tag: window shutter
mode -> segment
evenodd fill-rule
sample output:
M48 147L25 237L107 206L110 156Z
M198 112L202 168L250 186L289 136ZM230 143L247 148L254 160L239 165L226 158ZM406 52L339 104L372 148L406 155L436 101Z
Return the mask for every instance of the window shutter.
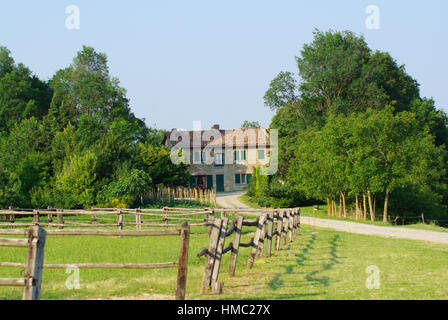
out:
M247 184L249 184L251 180L252 176L252 174L247 174L246 180L247 178Z
M194 176L190 176L190 187L193 188L196 186L196 177Z
M207 175L207 189L213 189L213 176L211 175Z
M240 174L235 174L235 184L240 184L241 182L241 178Z

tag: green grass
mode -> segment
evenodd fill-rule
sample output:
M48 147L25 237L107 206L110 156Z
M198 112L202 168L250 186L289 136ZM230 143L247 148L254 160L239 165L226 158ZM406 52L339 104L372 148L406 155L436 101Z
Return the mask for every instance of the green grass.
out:
M195 255L208 244L207 229L199 227L192 228L190 247L187 289L187 298L192 299L448 299L448 246L417 241L385 238L351 234L302 225L302 233L294 242L283 247L271 257L257 260L252 270L246 267L250 248L240 248L236 277L231 278L227 275L229 254L224 255L219 280L225 282L224 295L201 295L200 290L205 260ZM65 285L68 275L64 270L45 269L42 291L42 299L95 299L149 297L163 299L172 298L175 291L176 269L136 270L80 269L81 286L79 290L68 290ZM117 237L65 236L48 236L46 248L45 263L66 263L123 262L146 263L176 261L179 249L179 238L174 236L160 237ZM26 248L1 248L0 261L25 262ZM376 265L380 270L381 290L367 290L365 284L367 276L366 267ZM0 300L21 298L22 288L0 287ZM21 277L21 270L15 268L0 268L0 277ZM242 241L247 243L252 236L253 228L245 228ZM229 238L226 245L233 240Z

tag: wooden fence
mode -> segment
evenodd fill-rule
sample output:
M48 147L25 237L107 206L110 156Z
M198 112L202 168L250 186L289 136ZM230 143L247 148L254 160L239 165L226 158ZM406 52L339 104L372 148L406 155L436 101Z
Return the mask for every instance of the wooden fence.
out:
M181 226L183 222L188 221L191 226L205 226L214 214L214 209L182 208L170 208L166 207L162 209L126 209L104 208L92 208L89 210L73 210L51 209L40 210L22 209L18 209L0 210L0 228L8 228L13 229L21 227L40 226L62 230L66 228L97 228L101 227L116 228L120 231L128 228L132 228L136 230L142 230L148 227L163 227L168 228L173 227L177 228Z
M190 224L187 222L183 222L181 229L176 230L172 229L162 230L142 230L138 231L114 230L49 230L46 234L53 235L65 235L78 236L82 235L101 236L159 236L180 235L180 250L179 257L177 262L171 262L144 264L126 263L103 263L61 264L43 264L43 260L44 250L43 246L45 242L45 232L41 227L39 233L41 238L43 234L43 243L41 240L41 247L37 246L37 253L34 254L36 263L30 265L30 259L27 264L5 262L0 262L0 267L14 267L25 268L27 276L23 279L0 279L0 285L5 284L29 284L28 279L35 279L39 280L33 288L38 286L39 290L33 289L33 296L29 295L25 288L24 299L29 297L38 298L40 295L40 287L42 268L55 269L65 269L69 267L86 268L128 269L139 269L178 268L176 292L176 299L181 300L185 300L186 291L187 271L190 229ZM24 240L10 239L0 238L0 245L15 244L25 244ZM24 230L0 230L0 235L15 235L24 234ZM29 269L34 265L39 266L37 275L35 272L31 278L27 278ZM34 226L31 230L38 230Z
M213 189L187 188L185 187L175 187L171 188L167 187L165 188L160 188L156 190L153 190L149 196L150 198L160 200L160 199L169 201L173 200L177 200L182 201L182 200L195 201L208 206L212 207L216 207L216 191Z
M266 248L265 257L270 257L272 253L272 246L275 250L279 250L282 243L292 242L300 232L300 208L266 211L268 210L231 210L234 214L234 220L230 222L226 215L229 211L223 211L221 218L214 220L210 230L210 241L208 249L203 249L197 256L206 256L205 266L202 285L202 293L208 293L211 289L216 293L222 293L223 283L218 281L218 279L223 254L230 253L229 266L229 275L234 277L236 268L238 255L240 248L250 248L250 252L249 259L247 263L251 269L256 258L262 258L264 249ZM241 243L242 230L244 226L255 226L257 227L253 238L247 243ZM257 219L253 220L245 220L241 214L259 215ZM225 242L226 238L231 236L233 233L233 241L225 248Z
M42 276L44 257L44 252L46 237L46 231L39 227L32 227L23 233L28 239L18 239L0 238L0 246L13 247L24 247L28 248L27 264L19 264L25 271L23 278L0 278L0 286L24 286L24 290L22 298L24 300L40 300ZM0 262L0 266L4 265L8 266L17 267L17 264L7 263Z

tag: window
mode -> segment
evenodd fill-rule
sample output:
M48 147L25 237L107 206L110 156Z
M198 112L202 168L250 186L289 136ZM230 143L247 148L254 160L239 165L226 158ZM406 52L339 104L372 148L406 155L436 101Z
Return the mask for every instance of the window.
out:
M247 184L247 178L246 174L235 174L235 184Z
M214 157L215 166L222 166L224 165L223 160L223 154L215 154Z
M198 164L201 163L201 153L199 152L194 152L194 164Z
M258 150L258 159L260 160L264 160L265 158L265 150Z
M241 175L239 174L235 174L235 184L240 184L241 182Z
M246 159L246 151L244 150L240 150L242 151L235 151L234 154L234 160L237 161L245 161Z

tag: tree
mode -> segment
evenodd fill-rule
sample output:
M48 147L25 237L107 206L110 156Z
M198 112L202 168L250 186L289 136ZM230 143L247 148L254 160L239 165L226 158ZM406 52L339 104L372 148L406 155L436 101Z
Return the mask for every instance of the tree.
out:
M241 129L256 129L261 127L261 126L258 121L253 121L251 122L247 120L245 120L241 127Z

